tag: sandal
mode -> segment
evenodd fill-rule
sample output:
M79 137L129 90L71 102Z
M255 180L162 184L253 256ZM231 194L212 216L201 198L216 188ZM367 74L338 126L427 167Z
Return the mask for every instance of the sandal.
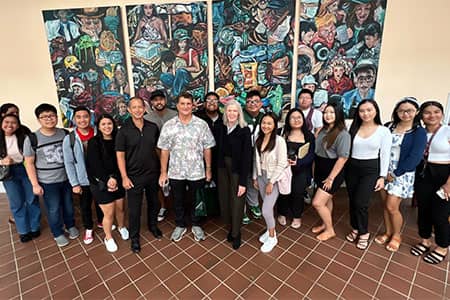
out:
M354 230L353 230L348 234L346 236L346 240L353 243L354 242L357 240L358 236L358 231Z
M383 245L390 239L390 235L389 235L385 233L386 234L379 235L374 239L375 243L379 245Z
M438 264L442 262L445 259L446 255L443 255L433 250L423 257L423 260L428 263L433 264Z
M9 216L8 219L8 223L13 224L15 224L15 219L11 216Z
M402 240L401 237L399 237L393 236L390 241L386 246L385 249L391 252L397 252L400 246Z
M421 256L426 253L430 251L430 246L427 246L422 243L418 243L410 249L410 253L414 256Z
M365 238L360 235L357 242L356 247L361 250L366 250L368 248L369 244L370 234L368 234L366 238Z

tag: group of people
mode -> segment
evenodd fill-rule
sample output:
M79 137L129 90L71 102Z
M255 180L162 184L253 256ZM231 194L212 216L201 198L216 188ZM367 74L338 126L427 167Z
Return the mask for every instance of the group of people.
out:
M1 106L0 165L9 165L9 176L3 180L21 242L27 242L40 235L40 212L38 195L43 197L50 229L58 246L66 246L71 240L80 236L74 220L73 197L79 197L81 215L84 228L83 242L89 245L93 240L92 202L94 198L98 224L105 232L104 244L110 253L118 250L112 234L116 226L123 240L131 239L131 251L140 252L140 225L143 195L147 201L147 223L149 231L159 240L163 234L156 224L167 212L167 195L160 192L162 187L172 193L176 227L169 238L178 243L190 225L195 241L206 239L202 226L203 218L194 213L197 191L210 181L216 181L221 215L229 230L227 239L235 250L241 246L241 226L249 222L247 210L256 218L264 217L266 229L259 239L262 253L270 252L277 245L276 220L283 226L287 226L287 219L292 217L291 228L300 228L306 189L313 180L317 186L312 202L322 222L312 228L318 240L325 241L336 236L332 222L333 197L344 181L348 192L351 231L344 237L362 251L369 246L368 211L373 192L379 192L384 205L385 232L373 240L393 253L400 248L403 221L400 209L401 199L417 198L420 242L411 248L411 255L420 256L428 263L437 264L445 259L450 241L450 127L442 124L443 108L439 102L428 101L420 105L414 97L405 97L395 104L390 123L382 125L378 104L372 99L364 99L358 104L352 124L347 131L342 107L331 102L324 107L323 114L312 107L313 93L305 88L299 94L297 107L290 109L280 129L278 116L270 112L263 113L261 97L257 90L247 93L245 107L233 100L226 103L222 114L219 110L219 96L213 92L206 94L204 111L193 115L195 103L189 93L179 94L175 111L167 108L165 93L160 90L153 92L150 99L153 110L146 114L144 99L136 97L130 99L127 107L131 117L118 129L112 117L104 114L96 120L96 127L92 127L88 108L81 106L74 110L73 122L76 126L72 132L57 128L57 110L51 104L41 104L34 110L41 127L34 133L20 123L17 105L7 104ZM128 230L125 226L124 212L125 194L128 202ZM431 251L433 231L437 246ZM286 193L286 177L290 183ZM262 198L262 211L258 206Z

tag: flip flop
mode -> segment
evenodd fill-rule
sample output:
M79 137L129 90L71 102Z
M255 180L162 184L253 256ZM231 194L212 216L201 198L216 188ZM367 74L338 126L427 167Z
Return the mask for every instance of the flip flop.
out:
M430 251L430 247L425 245L422 243L418 243L410 249L410 253L414 256L421 256L426 253Z
M379 245L384 245L390 238L390 236L385 233L386 234L379 235L374 239L375 243Z
M391 252L397 252L400 246L402 240L401 237L397 237L393 236L390 241L386 246L386 250L387 250Z

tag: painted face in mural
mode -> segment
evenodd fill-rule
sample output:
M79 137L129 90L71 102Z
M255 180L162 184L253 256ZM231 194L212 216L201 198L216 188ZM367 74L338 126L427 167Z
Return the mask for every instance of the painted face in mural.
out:
M116 48L116 44L117 42L115 38L113 33L110 31L104 31L101 33L100 40L100 44L103 50L108 51L114 50Z
M123 69L119 67L117 67L114 73L114 77L118 85L122 86L126 84L126 78L125 73Z
M318 11L318 1L316 2L312 1L308 1L312 3L306 3L300 2L301 8L300 6L301 12L301 17L304 19L311 19L315 17Z
M151 4L144 4L143 8L145 16L150 17L153 15L153 5Z
M370 14L370 12L371 4L369 3L365 4L360 4L356 6L355 11L355 15L359 24L363 24L368 18Z
M58 18L59 18L62 23L66 23L68 20L68 12L65 10L59 10L57 13Z
M81 24L81 31L87 34L88 35L92 38L98 38L102 30L102 23L100 19L95 17L96 18L88 17L82 17L80 18Z
M364 39L366 47L370 49L376 47L379 41L378 35L373 36L371 35L365 35Z
M304 88L309 90L313 92L315 92L316 88L316 85L314 84L304 84L303 87Z
M310 43L313 37L315 32L312 30L311 30L307 32L302 32L301 35L301 39L304 44L309 45L310 45Z
M118 103L118 109L119 115L126 115L128 111L127 110L127 106L125 102L123 101L122 101Z
M355 78L354 83L356 87L360 92L362 94L367 94L369 90L373 85L375 81L375 73L370 69L362 71L361 71L357 74Z
M327 11L332 14L334 14L338 9L338 7L339 1L337 0L335 1L329 5L327 7Z
M334 23L330 23L329 25L319 27L318 30L318 35L328 42L327 43L331 45L334 43L336 32L336 27Z
M184 40L180 40L178 44L179 48L180 48L180 51L186 51L187 49L187 41L185 38Z
M268 1L266 0L260 0L257 5L259 9L263 10L267 8L268 6Z
M83 89L82 87L78 85L75 85L72 87L74 96L77 97L81 96L84 91L84 87Z
M337 82L338 80L338 82L343 78L344 72L344 67L339 65L337 65L333 67L333 75Z

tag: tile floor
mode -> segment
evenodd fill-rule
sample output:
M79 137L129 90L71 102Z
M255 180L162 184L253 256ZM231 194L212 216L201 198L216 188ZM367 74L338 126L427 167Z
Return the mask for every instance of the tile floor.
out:
M327 242L318 242L309 229L319 221L313 208L307 205L303 220L303 226L297 230L277 225L279 244L270 254L262 254L259 249L258 235L264 231L264 222L259 220L243 227L242 234L244 243L238 251L234 251L226 241L227 230L218 219L209 220L204 226L208 239L197 244L190 233L177 244L168 240L174 226L173 215L159 225L164 234L163 240L155 240L147 230L141 233L142 251L137 255L129 251L129 242L121 241L117 231L115 235L120 250L114 254L108 254L101 242L103 235L101 229L96 230L95 241L90 245L84 245L80 237L61 249L56 246L43 217L42 236L26 244L19 243L15 228L6 222L8 211L4 194L0 198L0 299L303 299L437 299L450 298L450 277L448 260L438 266L431 266L409 254L409 247L417 241L415 221L415 211L406 200L402 208L406 223L403 236L404 241L398 253L392 254L372 242L366 251L357 250L354 245L345 241L344 237L348 230L348 211L345 193L341 192L335 202L334 218L336 225L337 237ZM379 201L375 200L370 211L370 231L374 234L382 229L381 207Z

